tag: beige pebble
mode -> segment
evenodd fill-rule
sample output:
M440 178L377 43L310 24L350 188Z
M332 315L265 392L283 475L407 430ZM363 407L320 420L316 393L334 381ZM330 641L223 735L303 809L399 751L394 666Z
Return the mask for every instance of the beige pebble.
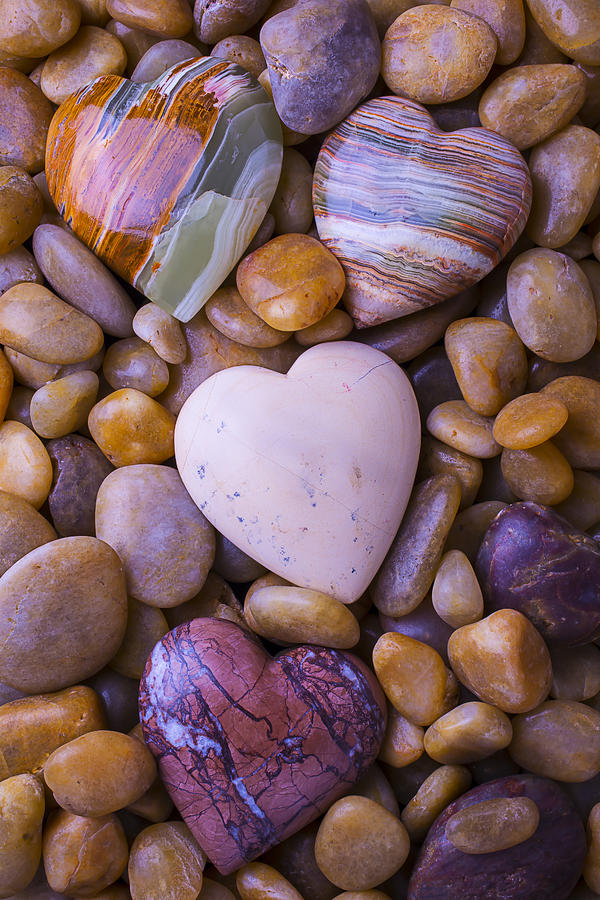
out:
M56 532L46 518L36 511L32 505L23 498L15 494L0 490L0 575L4 574L15 562L33 549L57 538Z
M283 644L307 643L347 650L358 642L360 631L358 621L346 605L326 594L308 589L291 586L271 586L255 591L246 600L244 612L247 620L254 631L269 640Z
M27 57L44 57L69 40L79 28L81 13L77 0L53 0L49 3L45 0L29 0L22 2L15 0L3 0L1 8L0 27L0 49L5 52Z
M149 303L139 308L133 319L133 329L135 334L151 346L159 356L168 363L175 364L181 363L185 359L187 351L186 341L178 321L167 312L153 303Z
M353 328L353 320L343 309L335 308L318 322L296 332L295 341L303 347L307 347L326 342L342 340L348 336Z
M523 4L523 0L453 0L450 4L451 8L458 9L479 17L487 23L495 34L498 43L498 47L494 62L498 65L508 65L514 63L524 47L526 25Z
M565 53L580 62L590 65L600 65L600 18L595 0L576 0L567 4L548 3L544 0L527 0L529 8L546 37Z
M34 258L28 250L21 246L0 256L0 296L16 284L23 282L31 282L41 284L43 280L43 276Z
M538 826L540 817L538 808L534 801L526 797L496 798L473 804L459 811L449 818L445 827L445 835L451 844L463 853L478 854L499 852L524 842L534 834Z
M34 432L22 423L14 421L5 421L0 426L0 489L17 495L27 501L36 509L40 508L49 494L52 481L52 466L47 452L43 444Z
M0 166L0 256L18 248L33 232L40 220L43 209L42 199L35 183L29 174L23 169L13 166Z
M281 900L304 900L300 894L286 878L273 867L260 862L254 862L241 867L236 874L236 888L242 900L266 900L271 897Z
M145 342L137 336L116 341L108 347L102 365L104 377L113 389L132 388L153 397L165 390L169 382L169 371L166 362Z
M458 628L480 620L483 614L483 596L473 568L466 555L459 550L454 550L445 553L436 574L432 589L432 603L438 615L453 628Z
M512 738L512 729L509 718L499 709L489 704L480 702L467 702L456 707L437 720L427 729L424 739L425 750L432 759L444 764L462 764L471 763L488 757L509 745Z
M36 390L53 379L59 374L61 367L59 364L47 363L41 362L8 347L5 347L4 352L7 359L13 370L15 381L26 387Z
M183 37L191 31L194 23L191 9L187 0L106 0L106 6L108 13L120 22L132 28L138 28L150 34L158 37L177 38Z
M426 426L428 431L439 440L469 455L482 459L492 458L501 452L501 446L493 439L493 419L480 414L471 409L464 400L454 400L438 404L431 412L427 418Z
M55 104L62 104L68 96L88 84L96 78L105 75L121 75L126 68L127 60L125 49L118 39L103 29L95 26L83 26L69 42L50 54L45 63L41 74L40 87L45 96Z
M401 819L413 841L421 842L438 815L453 801L466 791L471 786L472 776L468 769L463 766L452 765L438 767L425 779L415 794L406 805L401 815Z
M281 331L273 328L264 321L245 303L238 290L232 286L219 288L208 301L205 308L207 318L216 329L230 339L245 346L261 348L275 347L287 341L290 336L289 332Z
M31 399L30 412L33 428L44 439L57 438L82 429L86 424L89 413L96 400L99 387L98 375L90 371L80 371L51 382L39 388Z

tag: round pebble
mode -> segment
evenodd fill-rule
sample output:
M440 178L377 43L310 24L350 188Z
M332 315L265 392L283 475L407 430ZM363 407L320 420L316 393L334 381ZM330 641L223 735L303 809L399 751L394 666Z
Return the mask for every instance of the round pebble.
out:
M184 822L174 821L152 825L140 832L132 844L128 867L128 876L132 897L136 900L196 900L203 882L203 874L206 858Z
M126 68L127 60L125 49L118 39L103 29L95 26L83 26L68 43L51 53L44 65L41 75L40 86L45 96L55 104L61 104L67 97L98 77L111 74L118 75L122 74Z
M154 397L163 392L169 383L169 371L167 365L149 345L138 337L133 337L117 341L108 348L102 366L104 377L113 389L132 388L149 396Z
M84 370L55 380L39 388L31 398L30 413L33 428L42 437L47 439L62 437L85 426L90 411L96 400L99 387L99 377L93 372Z
M523 394L509 403L498 413L493 426L493 434L496 441L504 447L513 450L527 450L542 444L561 430L568 418L568 409L559 399L540 393Z
M94 440L101 450L115 467L149 463L161 463L174 455L174 435L175 417L160 404L140 391L130 388L124 388L111 393L92 408L88 420L88 426Z
M160 38L180 38L187 34L192 28L194 23L190 7L186 0L106 0L106 8L108 13L119 22L132 28L140 28L145 32Z
M534 447L526 450L503 449L501 460L502 474L509 487L519 499L531 501L549 506L561 503L571 494L574 484L573 470L565 457L551 441L546 441Z
M442 402L432 410L427 418L426 425L427 429L433 436L466 454L482 459L489 459L501 453L501 447L495 440L493 436L493 419L482 415L471 409L465 401L457 400Z
M29 0L25 3L18 0L2 0L0 7L0 49L6 52L25 57L44 57L71 39L78 29L81 19L81 9L75 0Z
M332 597L317 591L290 586L272 586L259 589L246 598L244 613L250 627L257 633L271 641L284 644L306 643L343 649L353 647L359 640L359 623L347 606Z

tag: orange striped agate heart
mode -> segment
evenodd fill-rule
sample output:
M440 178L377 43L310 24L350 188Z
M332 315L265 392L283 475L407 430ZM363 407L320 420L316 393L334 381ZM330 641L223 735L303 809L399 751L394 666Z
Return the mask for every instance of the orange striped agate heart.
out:
M442 302L480 280L496 266L514 244L525 226L531 205L531 184L527 164L514 146L503 137L480 127L449 133L441 132L424 106L400 97L379 97L360 106L326 138L316 164L312 200L320 239L341 261L346 275L345 305L359 328L376 325Z
M188 321L220 285L250 243L271 202L281 171L282 145L280 123L270 99L258 82L239 66L207 56L177 64L150 84L138 84L114 75L103 76L70 97L57 111L49 129L46 157L46 170L49 190L58 210L73 230L111 269L148 297L183 321Z

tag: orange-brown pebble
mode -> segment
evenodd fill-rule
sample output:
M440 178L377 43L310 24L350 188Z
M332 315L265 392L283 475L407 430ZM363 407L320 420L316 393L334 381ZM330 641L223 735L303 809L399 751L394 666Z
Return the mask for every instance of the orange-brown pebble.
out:
M574 701L560 700L548 700L530 711L512 718L513 738L509 748L510 755L518 765L537 775L565 782L586 782L600 773L600 712L588 705Z
M88 417L88 426L94 440L113 465L117 467L146 463L162 463L174 454L174 435L175 417L156 401L138 390L127 388L111 393L93 407Z
M96 373L84 370L70 374L44 385L35 392L30 402L30 414L33 427L40 436L46 439L58 438L85 427L89 413L97 398L99 383Z
M467 96L484 81L494 61L498 46L494 32L483 19L458 9L428 4L410 9L400 15L387 30L382 45L382 76L388 87L395 93L426 104L447 103Z
M410 847L410 840L405 828L398 818L379 804L367 798L358 796L348 796L332 804L320 824L315 843L315 857L320 870L337 887L351 891L368 890L380 884L390 877L405 863Z
M498 42L498 48L494 62L498 65L508 65L515 62L524 47L526 25L523 4L523 0L453 0L450 4L451 8L458 9L481 18L488 24L494 33Z
M0 706L0 780L20 773L39 773L52 752L62 745L84 733L104 728L105 722L98 695L90 687L79 685L54 693L35 695L14 700Z
M123 828L117 816L109 815L93 818L78 816L62 810L57 810L51 814L44 828L43 845L44 870L49 884L53 891L70 896L94 896L118 879L126 868L128 856L128 845Z
M47 132L53 115L54 108L41 91L28 77L14 68L0 68L0 120L2 124L0 143L0 165L14 165L22 168L32 175L43 170Z
M177 364L183 362L186 356L187 350L186 342L179 322L167 312L153 303L149 303L139 308L133 320L133 329L136 335L149 344L162 359L171 364Z
M107 0L106 5L107 12L116 20L123 24L132 28L138 28L158 38L179 38L191 31L194 23L191 9L187 0Z
M600 468L600 384L594 379L581 376L567 376L556 378L543 388L543 395L560 399L568 409L568 419L560 432L555 435L554 442L572 466L584 469L593 469Z
M246 619L254 631L269 640L282 644L306 643L342 649L353 647L358 641L360 634L358 621L346 605L333 597L318 591L299 587L274 585L253 591L246 599L244 611Z
M559 64L519 65L503 73L486 88L479 103L479 116L483 126L502 135L512 142L518 149L523 150L538 144L567 125L582 106L586 96L586 80L582 72L575 66Z
M36 509L40 508L48 496L52 482L52 465L45 447L36 434L22 423L14 421L5 421L0 426L0 489L16 495L26 500Z
M530 11L548 39L567 55L582 63L594 66L600 65L600 16L596 0L550 0L527 0Z
M373 664L378 679L386 695L395 708L411 722L417 725L429 725L456 705L458 698L458 686L455 676L445 665L440 655L429 645L399 633L387 632L380 637L373 650ZM419 685L419 690L415 691L415 685Z
M479 702L467 702L456 707L441 717L427 729L424 739L425 750L432 759L444 764L464 764L474 762L487 757L508 746L512 738L512 729L509 718L500 710L490 704Z
M379 756L381 761L395 768L402 768L411 764L421 757L424 751L424 731L422 727L415 725L390 705L388 711L388 718L386 730Z
M590 811L587 823L587 829L588 849L583 873L583 878L586 884L594 894L600 893L600 803L596 803Z
M432 588L432 601L434 609L440 617L454 629L478 621L483 616L483 599L481 590L472 566L467 556L459 550L450 550L444 554L436 574Z
M281 331L271 327L249 307L235 287L231 286L218 289L206 303L206 315L208 319L215 328L227 337L245 346L264 348L277 346L290 338L289 331Z
M206 858L184 822L170 821L149 826L139 833L135 839L131 848L128 869L129 884L133 900L197 900L203 881L203 874Z
M67 97L100 76L112 74L121 75L126 68L127 58L124 47L116 37L103 29L93 26L83 26L68 43L53 52L45 62L41 75L40 86L45 96L55 104L59 104L65 101Z
M345 284L345 277L341 265L330 251L316 239L303 234L286 234L273 239L244 258L237 268L237 287L243 299L252 310L271 327L283 331L295 331L312 325L324 318L334 307L341 297Z
M70 40L78 29L81 19L81 10L76 0L27 0L23 2L16 0L0 0L0 50L20 56L37 58L46 56L60 46Z
M563 502L571 494L574 484L573 470L565 457L551 441L547 441L527 450L504 449L501 458L502 475L509 487L518 498L550 506Z
M165 390L169 382L169 371L166 363L149 344L138 337L132 337L117 341L109 346L103 361L103 373L107 381L113 389L134 388L153 398Z
M446 807L470 787L472 779L471 773L465 766L447 765L435 769L422 783L415 794L409 801L401 814L401 818L412 840L418 842L422 841L433 822Z
M445 835L452 845L462 852L472 854L494 853L507 849L528 840L535 832L538 826L540 817L538 808L534 801L526 797L496 798L471 805L449 817L445 827Z
M342 309L335 308L319 322L300 330L296 332L295 337L296 342L304 347L309 347L321 343L339 340L342 340L348 336L353 328L353 322L351 317Z
M494 422L493 433L495 440L504 447L513 450L526 450L542 444L559 432L567 420L568 414L567 406L558 399L541 393L522 394L509 403L499 412Z
M114 731L101 730L85 734L60 747L51 754L44 767L44 779L60 807L76 815L95 817L107 815L133 802L146 792L156 777L156 764L148 748L133 737Z
M254 862L246 865L239 869L236 875L236 888L242 900L270 900L270 898L277 898L277 900L303 900L302 896L284 876L271 866L260 862Z
M44 815L44 791L39 779L31 775L23 774L0 781L0 897L22 897L25 890L34 877L40 861L42 836L42 822Z
M24 170L14 166L1 166L0 171L0 255L4 254L17 248L31 235L41 219L43 207L42 197L31 176Z
M549 692L552 676L550 654L540 634L525 616L513 609L502 609L476 623L464 626L453 633L448 641L448 653L451 665L458 679L473 693L489 704L494 705L506 713L521 713L532 709L544 700Z
M256 79L266 69L266 62L259 42L246 34L233 34L215 43L209 55L229 60L249 71Z
M482 415L476 412L463 400L441 402L432 410L427 418L426 425L428 431L439 440L460 451L476 458L487 459L498 455L501 451L501 447L495 440L493 436L493 419Z

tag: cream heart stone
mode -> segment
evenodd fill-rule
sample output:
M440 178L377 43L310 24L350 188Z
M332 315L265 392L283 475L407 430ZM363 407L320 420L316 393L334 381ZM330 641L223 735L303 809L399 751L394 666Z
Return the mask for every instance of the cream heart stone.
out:
M323 591L348 604L362 595L380 566L399 527L413 485L420 444L420 423L416 400L407 377L393 360L371 347L349 342L319 344L303 353L285 375L254 366L238 366L217 373L201 384L183 405L175 430L175 450L178 469L188 492L212 524L244 552L293 584Z

